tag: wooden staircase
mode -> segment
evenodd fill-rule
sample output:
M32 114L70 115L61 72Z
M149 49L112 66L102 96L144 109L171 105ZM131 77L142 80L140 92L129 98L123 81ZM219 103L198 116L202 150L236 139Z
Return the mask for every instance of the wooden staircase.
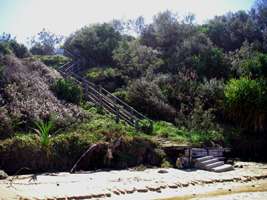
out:
M90 82L86 79L81 76L79 72L83 70L82 61L78 57L67 51L70 56L74 61L69 62L57 69L62 75L65 78L70 78L76 83L82 87L84 95L84 98L88 101L92 102L93 104L102 108L107 112L113 114L117 123L122 120L139 130L143 127L149 128L151 131L153 128L153 122L145 116L139 112L117 97L112 94L101 86L98 86Z

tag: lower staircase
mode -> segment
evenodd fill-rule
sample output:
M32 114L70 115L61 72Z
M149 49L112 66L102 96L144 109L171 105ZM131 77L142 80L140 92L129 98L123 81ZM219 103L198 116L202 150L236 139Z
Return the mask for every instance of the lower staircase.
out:
M224 157L223 157L206 156L202 157L194 159L195 167L201 169L209 171L218 172L223 172L230 171L234 169L232 165L224 163Z

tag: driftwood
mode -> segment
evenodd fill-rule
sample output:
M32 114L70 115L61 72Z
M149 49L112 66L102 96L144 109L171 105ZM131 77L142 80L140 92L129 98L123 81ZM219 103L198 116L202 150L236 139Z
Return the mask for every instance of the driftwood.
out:
M113 153L117 147L121 145L122 139L122 137L119 138L114 141L114 142L107 144L106 162L107 163L111 162L110 161L113 157ZM103 143L97 143L99 144L94 144L87 149L75 163L71 169L70 172L71 173L75 172L75 170L82 159L88 154L89 154L95 150L101 145L103 145Z
M95 151L96 147L100 144L94 144L88 148L81 156L76 162L72 168L71 167L70 173L73 173L75 170L77 166L84 156L85 156L89 153L91 153L94 149Z

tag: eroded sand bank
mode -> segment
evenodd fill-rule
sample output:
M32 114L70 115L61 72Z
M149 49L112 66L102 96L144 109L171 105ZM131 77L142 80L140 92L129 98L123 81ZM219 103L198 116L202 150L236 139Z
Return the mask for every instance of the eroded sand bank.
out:
M65 173L43 174L35 176L31 175L23 175L15 177L9 177L8 179L0 181L0 199L63 199L67 198L78 199L121 199L125 200L130 199L164 199L172 197L180 198L178 197L188 197L188 199L197 198L212 198L210 197L201 196L197 197L196 195L203 194L220 190L229 190L229 194L233 188L246 185L247 187L260 188L262 184L267 184L267 164L251 163L240 162L236 164L243 167L227 172L219 173L197 170L186 171L175 169L147 169L143 171L125 170L116 171L86 172L82 172L74 174Z

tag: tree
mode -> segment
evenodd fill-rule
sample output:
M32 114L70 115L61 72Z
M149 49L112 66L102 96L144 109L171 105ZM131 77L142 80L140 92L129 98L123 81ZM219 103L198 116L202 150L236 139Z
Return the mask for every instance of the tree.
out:
M47 29L44 29L31 39L30 44L31 42L31 47L30 52L35 55L51 55L55 54L56 47L62 42L63 38L63 36L59 36L46 30Z
M21 58L28 57L30 55L28 50L26 46L22 44L19 44L16 40L16 38L11 36L11 34L3 33L4 34L0 35L0 53L4 54L8 54L12 52L14 54L18 57Z
M240 48L245 41L247 41L250 43L258 41L262 41L262 34L260 29L258 25L254 21L253 17L244 11L240 11L235 13L229 13L223 16L218 16L213 19L209 21L209 23L205 25L207 34L213 43L217 46L227 51L232 51Z
M243 128L247 130L253 129L256 132L261 132L266 131L267 127L267 115L266 117L267 109L267 85L266 80L262 79L257 79L253 80L248 78L242 78L238 79L233 79L228 82L224 90L226 110L228 114L228 116L232 119Z
M86 60L87 64L100 66L103 65L113 65L114 63L112 57L112 53L114 49L118 46L121 39L121 34L117 31L114 28L111 24L103 23L105 24L98 24L90 26L83 27L68 38L67 39L64 45L64 48L72 52L76 52L83 58Z
M158 51L144 45L142 45L137 41L133 41L129 42L125 41L121 41L119 47L113 51L113 58L117 63L118 67L122 70L124 75L128 76L131 80L132 79L138 78L145 75L149 70L152 71L156 70L161 66L163 62L160 58L160 55Z
M252 17L253 17L255 25L256 25L262 34L262 40L261 42L263 51L266 52L267 52L267 16L267 1L265 0L257 0L254 7L250 12Z
M141 44L148 46L159 51L162 55L166 69L172 69L176 67L177 63L179 63L176 56L178 50L185 39L193 35L197 31L196 27L192 23L193 19L189 17L188 20L186 20L179 22L176 15L169 11L164 11L166 12L160 13L153 18L153 22L150 24L145 26L141 34L140 38Z
M138 110L142 112L152 118L156 120L159 120L174 121L174 120L176 113L174 108L169 105L166 98L162 93L160 89L157 85L152 82L149 82L144 79L140 79L133 81L128 88L128 93L127 98L131 105L135 107Z

